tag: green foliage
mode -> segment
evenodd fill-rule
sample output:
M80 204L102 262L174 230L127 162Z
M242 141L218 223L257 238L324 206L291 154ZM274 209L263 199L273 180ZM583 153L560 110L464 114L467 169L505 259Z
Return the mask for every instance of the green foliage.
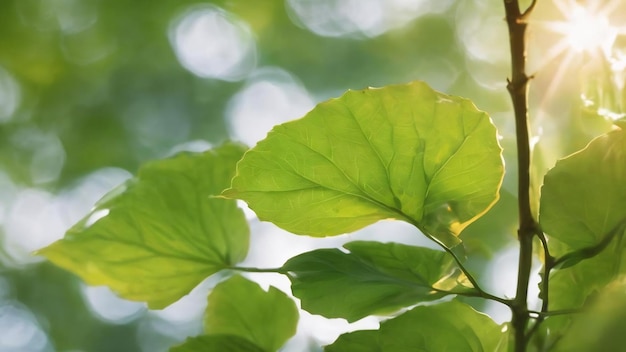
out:
M382 15L369 23L395 22L384 9L404 7L407 24L382 31L359 28L341 39L319 36L295 11L295 3L314 9L311 1L211 0L202 4L188 0L164 0L156 2L3 0L0 5L0 320L11 317L11 309L29 313L32 326L49 339L42 350L163 350L175 343L174 352L208 351L279 351L297 330L298 310L291 297L271 286L268 291L232 271L281 274L290 280L292 293L309 313L355 321L368 316L385 316L380 329L347 333L325 348L329 351L608 351L624 349L626 196L626 125L622 70L619 66L623 37L600 58L586 48L580 52L594 61L573 69L566 64L580 62L571 52L539 69L532 87L542 99L541 118L527 118L525 53L523 29L534 5L555 7L551 1L504 0L510 41L491 41L503 32L502 7L476 1L421 1L419 8L378 0ZM377 233L372 241L352 241L339 248L309 250L271 268L243 267L252 233L235 199L245 200L258 216L298 235L325 237L354 232L381 220L403 220L419 230L441 250L390 242L389 233ZM250 38L249 70L236 80L201 77L181 60L178 33L186 31L187 44L210 32L208 20L177 27L182 19L192 19L209 8L219 23L233 20ZM181 331L163 333L150 323L158 315L140 308L131 322L109 322L93 313L89 293L72 273L89 285L106 285L124 298L145 302L150 309L167 308L213 274L224 281L211 288L200 337L184 338L200 331L200 320L176 324ZM203 153L183 153L157 161L175 150L216 145L228 138L237 139L236 115L242 94L253 92L255 103L245 107L254 118L284 121L280 107L292 86L303 91L308 102L346 93L318 105L302 119L278 125L253 149L228 143ZM36 252L50 262L30 265L39 259L31 255L25 264L14 258L12 238L27 238L23 256L70 225L79 206L93 204L92 174L110 167L138 171L135 177L103 198L57 242ZM492 280L484 271L491 258L520 238L519 283L514 297L501 298L480 287ZM512 323L500 325L478 312L487 299L513 311ZM533 263L541 263L540 307L529 307L528 281ZM358 26L352 12L336 16L325 1L324 19L333 27ZM506 44L511 44L512 72L508 87L514 102L515 122L504 85L508 70ZM575 37L568 36L550 48L529 48L528 53L556 53ZM583 70L580 88L556 80ZM234 62L233 41L213 53ZM532 157L522 129L530 122L542 124L531 128ZM422 80L451 95L438 92L423 82L389 85L414 79ZM528 26L551 21L533 14ZM114 181L106 177L98 187L108 189ZM31 224L41 224L41 232L28 231ZM523 185L524 171L530 173L530 184ZM7 333L0 329L0 350ZM523 159L533 160L527 171ZM606 25L616 31L612 18Z
M380 220L389 218L407 221L452 247L457 242L454 236L493 205L497 198L503 175L503 165L495 128L486 114L477 110L470 101L436 92L421 81L408 84L348 92L340 98L320 104L302 119L276 126L263 141L246 153L230 188L223 193L227 197L244 199L258 216L294 233L315 236L330 236L354 231Z
M174 347L169 351L174 352L185 352L208 351L233 352L264 352L264 350L245 339L237 336L229 335L203 335L198 337L190 338L182 345Z
M242 211L231 201L215 198L228 184L235 170L235 164L245 149L238 145L229 144L201 154L184 153L168 159L148 163L139 170L138 176L104 197L92 212L67 232L65 238L39 251L55 264L75 273L88 283L94 285L107 285L127 299L145 301L153 308L164 308L185 295L206 277L243 260L247 254L249 239L249 229ZM105 217L96 220L92 217L99 215L103 211L109 212Z
M593 351L608 351L615 352L623 350L626 343L626 336L623 331L623 323L626 316L626 281L623 275L609 285L605 286L586 312L576 315L572 317L573 323L571 328L563 337L556 351L580 352Z
M584 149L558 162L555 167L546 174L541 199L541 222L543 229L552 241L552 253L559 255L557 261L562 262L561 270L556 271L551 281L551 296L555 298L553 307L557 309L578 308L585 302L590 294L606 285L622 271L621 259L623 255L624 248L622 239L626 228L626 188L613 186L623 183L626 178L626 133L620 128L595 139Z
M503 174L501 152L491 120L466 100L438 93L419 81L407 84L351 92L319 105L303 119L276 126L266 139L244 154L244 148L230 143L204 153L186 153L144 165L136 177L108 195L61 240L39 251L54 263L81 276L87 283L107 285L126 298L145 301L152 307L165 307L183 296L205 278L223 269L282 273L290 279L292 291L308 312L352 322L371 315L394 315L406 308L419 305L383 322L379 330L358 331L343 335L325 351L412 351L416 350L507 351L511 342L507 326L500 326L468 305L455 299L445 303L435 301L450 295L488 298L515 309L512 301L486 293L463 265L463 246L456 236L497 201ZM624 271L622 238L626 227L626 193L612 186L626 181L626 139L621 128L593 140L585 149L562 160L546 174L541 199L540 220L549 245L545 253L549 284L543 288L542 297L551 299L547 312L580 308ZM277 351L297 331L298 311L294 301L273 286L267 291L237 274L217 285L210 293L204 319L204 334L173 348L175 352L207 350L234 351ZM295 256L278 269L243 268L235 266L247 256L249 236L244 216L232 198L242 198L264 219L299 234L330 236L359 229L380 220L391 218L409 222L442 247L442 251L396 243L353 241L339 248L318 249ZM541 349L569 350L576 340L567 328L580 329L581 319L555 315L536 327L533 342ZM103 218L92 219L103 211L109 212ZM489 230L488 222L477 229ZM477 236L474 228L467 236Z
M626 132L620 128L595 139L584 149L560 161L546 174L542 190L540 222L544 231L552 238L558 240L565 248L552 248L553 252L560 255L565 251L574 251L595 246L607 240L607 236L622 236L626 218L626 187L614 187L626 181Z
M264 351L277 351L291 336L295 335L298 319L298 312L295 303L281 291L273 287L266 292L255 283L236 275L215 287L209 296L209 303L204 318L205 332L212 335L231 335L241 337L258 346Z
M309 312L331 318L344 318L351 322L369 315L393 313L399 309L419 303L438 299L451 292L466 292L472 290L471 285L457 267L452 258L444 252L394 243L366 242L353 242L343 245L349 254L337 249L320 249L291 258L282 268L289 273L293 294L301 299L302 307Z
M399 316L382 323L379 330L359 331L342 335L336 342L325 348L325 352L356 351L390 351L403 352L426 351L462 351L489 352L506 351L508 347L506 340L506 335L502 332L503 328L494 323L489 317L479 313L466 304L456 301L452 301L431 306L419 306Z
M224 269L280 273L290 278L293 295L300 299L304 310L330 318L344 318L351 322L373 315L397 315L383 322L379 330L358 331L342 335L326 351L412 351L416 350L507 351L512 343L507 326L502 326L455 299L444 303L436 301L449 295L487 298L516 309L514 301L493 296L480 288L463 263L463 245L456 236L497 202L504 170L496 132L488 116L466 100L436 92L421 82L412 83L346 93L340 98L320 104L304 118L275 127L266 139L244 154L245 148L231 143L204 153L186 153L146 164L133 179L103 198L92 212L71 229L63 239L39 251L56 264L77 274L90 284L106 284L126 298L146 301L152 307L163 308L185 295L203 279ZM624 271L622 238L626 227L626 192L613 186L626 181L626 140L623 130L619 128L595 139L584 149L558 162L545 176L539 217L546 236L543 299L552 299L540 314L580 309ZM204 334L173 348L175 352L207 350L234 351L278 351L296 331L299 313L293 300L272 286L267 292L253 282L236 275L217 285L210 293L204 319ZM380 220L392 218L409 222L442 247L442 251L396 243L355 241L338 248L318 249L295 256L278 269L243 268L235 266L247 256L249 234L244 215L231 198L242 198L265 220L301 235L328 236L356 230ZM575 332L585 320L564 315L535 318L533 343L540 349L572 350L576 344ZM477 236L476 231L490 229L488 221L465 236ZM613 329L612 319L600 325ZM589 341L586 346L601 346L598 341ZM509 225L492 222L493 229ZM105 210L106 217L93 219Z

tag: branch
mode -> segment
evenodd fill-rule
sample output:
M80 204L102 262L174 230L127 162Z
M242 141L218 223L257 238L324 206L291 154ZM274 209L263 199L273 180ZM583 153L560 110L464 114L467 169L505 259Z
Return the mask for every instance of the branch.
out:
M509 33L511 60L511 75L507 87L511 97L515 116L518 168L518 210L519 220L518 239L520 243L517 287L516 294L512 307L512 326L515 331L515 352L524 352L527 344L526 328L529 320L527 299L530 274L532 263L532 239L537 232L538 226L531 213L530 200L530 145L529 138L527 98L528 84L530 78L526 73L526 32L527 24L526 19L531 13L535 5L536 1L522 14L518 0L504 0L504 5Z

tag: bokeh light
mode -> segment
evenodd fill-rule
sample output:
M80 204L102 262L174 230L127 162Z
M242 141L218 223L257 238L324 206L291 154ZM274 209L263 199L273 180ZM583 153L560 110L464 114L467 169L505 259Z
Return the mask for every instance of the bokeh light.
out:
M494 43L508 43L508 30L499 8L495 9L489 3L482 1L468 0L461 3L457 6L455 19L457 36L466 51L466 71L479 85L492 90L503 90L507 82L503 77L508 76L509 60L509 54L507 45L494 45Z
M306 0L286 0L288 12L292 21L298 25L318 35L326 37L339 37L363 39L380 35L392 29L400 27L420 16L431 13L439 13L447 10L453 1L449 0L434 1L420 0Z
M256 66L256 46L250 30L245 23L221 8L211 5L203 5L190 8L174 20L171 26L169 35L171 43L181 64L188 70L199 77L212 78L228 81L236 81L245 77Z
M5 179L5 189L0 182L0 192L4 190L13 198L10 203L5 204L4 228L5 232L1 242L8 258L0 258L7 265L22 265L41 261L43 258L33 256L32 252L44 247L61 238L66 230L87 214L95 202L111 189L131 176L127 171L115 168L105 168L94 172L67 189L56 194L39 189L30 188L16 189Z
M4 69L0 65L0 123L10 120L20 104L21 96L20 87L15 79Z
M25 351L34 352L43 352L54 351L49 345L46 333L42 330L33 314L28 309L18 302L9 300L7 301L0 301L0 351L5 352L21 352Z
M146 310L146 304L144 303L129 301L119 297L106 286L90 286L82 285L82 292L92 312L101 319L107 322L115 324L126 324L138 317L142 312Z
M17 2L17 10L20 17L24 24L33 26L42 31L60 30L65 33L74 33L82 31L92 25L97 21L98 15L94 2L90 1L72 0L25 0Z
M241 91L236 94L228 104L226 115L233 139L252 146L265 137L268 131L275 125L304 116L314 105L313 99L299 81L292 75L284 70L277 68L262 68L252 74Z

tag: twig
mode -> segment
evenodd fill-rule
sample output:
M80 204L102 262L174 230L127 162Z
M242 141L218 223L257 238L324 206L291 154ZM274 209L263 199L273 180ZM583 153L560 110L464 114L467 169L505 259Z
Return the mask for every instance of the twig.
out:
M526 331L529 319L527 302L529 281L532 262L532 240L537 231L538 226L532 215L530 205L530 150L528 120L527 96L529 77L526 73L526 54L525 39L527 24L526 19L531 13L537 1L533 1L527 10L521 13L518 0L504 0L504 4L509 34L511 58L511 75L507 87L511 97L515 116L518 168L518 204L519 220L518 239L520 243L517 286L516 295L511 307L512 313L512 326L515 332L515 352L522 352L526 350L527 342Z
M556 263L555 258L551 256L545 235L542 231L538 231L537 236L540 239L544 253L544 267L542 275L541 288L541 297L542 301L541 312L528 311L529 313L537 315L535 323L533 325L526 335L526 339L529 340L532 336L539 328L546 316L553 315L560 315L554 313L560 311L549 312L549 290L550 274Z

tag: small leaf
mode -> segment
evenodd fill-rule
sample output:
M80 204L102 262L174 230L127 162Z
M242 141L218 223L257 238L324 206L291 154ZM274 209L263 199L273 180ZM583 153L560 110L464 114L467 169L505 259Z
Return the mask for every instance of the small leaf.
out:
M90 285L108 285L126 299L147 301L151 308L162 308L176 301L186 294L205 278L244 259L248 250L249 230L245 217L234 201L214 198L229 182L235 170L235 165L244 152L244 147L236 145L225 145L217 149L203 153L183 153L171 158L148 163L139 170L138 176L127 182L122 189L114 190L99 202L93 212L68 231L64 238L39 251L55 264L78 275ZM90 225L91 217L103 212L109 213Z
M540 222L543 229L550 238L558 240L561 245L552 245L552 252L557 255L597 245L621 222L626 218L626 147L626 131L619 129L596 138L584 149L560 161L546 174L542 191L540 214ZM622 229L621 233L612 233L613 236L624 234Z
M507 337L502 328L487 316L476 311L466 304L456 301L452 301L430 306L419 306L399 316L382 323L379 330L372 330L358 331L342 335L331 345L325 347L326 352L360 351L385 352L444 351L463 351L484 352L507 351Z
M235 335L252 342L266 351L277 351L290 337L295 334L299 317L296 305L289 297L279 290L271 286L267 293L255 283L237 275L216 286L209 296L209 303L205 315L205 332L212 335L217 334Z
M225 352L267 352L249 341L241 337L229 335L201 335L203 336L194 337L187 339L183 344L170 349L171 352L202 352L206 351Z
M421 81L405 84L347 92L340 98L321 103L303 118L274 127L267 137L247 153L238 165L238 170L231 187L222 194L227 197L244 199L261 219L270 221L292 233L315 236L330 236L355 231L380 220L390 218L404 220L436 236L450 246L457 244L450 236L458 235L466 226L481 215L496 202L503 175L503 164L494 126L487 115L479 110L468 100L436 92Z
M329 318L344 318L351 322L372 314L383 314L392 313L401 308L422 302L435 300L447 295L440 290L459 292L466 292L472 290L471 286L447 253L426 248L416 247L401 244L358 241L349 243L343 246L350 252L346 253L338 249L320 249L305 253L290 259L282 268L289 272L293 294L301 300L302 308L313 314L320 314Z

